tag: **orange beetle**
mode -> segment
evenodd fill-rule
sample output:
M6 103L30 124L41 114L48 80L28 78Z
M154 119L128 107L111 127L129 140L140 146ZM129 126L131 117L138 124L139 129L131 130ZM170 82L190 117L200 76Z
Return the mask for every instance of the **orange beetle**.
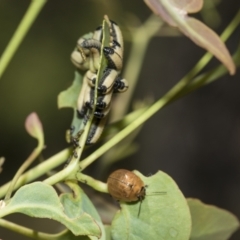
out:
M143 181L134 173L130 171L123 169L119 169L110 174L107 181L108 189L110 195L115 199L120 201L129 202L138 201L138 200L142 201L144 198L146 194L146 186L145 186Z

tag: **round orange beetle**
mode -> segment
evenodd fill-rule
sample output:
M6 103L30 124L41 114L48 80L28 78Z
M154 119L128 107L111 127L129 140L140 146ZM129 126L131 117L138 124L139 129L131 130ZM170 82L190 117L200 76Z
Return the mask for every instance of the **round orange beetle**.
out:
M146 186L145 186L143 181L134 173L128 170L123 169L119 169L110 174L107 181L108 190L110 195L115 199L120 201L129 202L138 201L138 200L142 201L144 198L146 194Z

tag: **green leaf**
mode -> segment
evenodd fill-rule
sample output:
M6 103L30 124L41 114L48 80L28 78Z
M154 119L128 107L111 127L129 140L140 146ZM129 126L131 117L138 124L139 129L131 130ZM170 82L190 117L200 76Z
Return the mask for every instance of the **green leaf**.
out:
M88 235L100 237L101 233L100 229L98 225L92 217L88 214L78 209L78 214L73 218L69 215L65 214L65 210L59 199L57 194L53 187L41 182L36 182L24 186L18 190L10 201L5 208L1 209L0 213L0 217L17 212L25 214L32 217L45 218L49 218L57 221L61 223L67 227L73 234L78 235Z
M65 230L61 232L61 233L49 235L48 240L89 240L92 239L87 236L75 236L72 232L68 230ZM95 238L96 240L96 237Z
M79 131L79 130L83 128L82 123L83 125L83 119L80 119L77 115L77 110L76 112L77 106L77 102L82 85L82 75L79 74L79 72L75 71L75 76L72 85L67 89L61 92L60 93L58 96L58 108L66 108L64 107L72 108L73 110L73 119L71 125L72 126L74 126L73 132L71 134L72 136L76 136Z
M121 211L118 212L115 217L112 224L112 239L123 239L140 240L144 239L159 240L188 240L190 235L191 227L191 218L189 209L186 200L176 184L170 176L160 171L150 177L145 177L136 171L135 173L140 177L147 186L146 193L147 195L142 202L141 211L138 217L138 213L140 206L140 202L128 203L121 202ZM160 192L167 192L164 194L160 194Z
M78 196L74 198L72 194L66 193L61 195L60 199L64 207L66 215L67 215L71 218L76 218L82 215L83 214L87 214L93 218L96 223L99 227L99 231L102 232L100 240L101 239L105 239L105 231L100 217L94 206L85 193L78 187L78 190L79 196ZM94 224L91 224L93 228L95 227ZM85 227L87 228L91 227L86 225ZM92 229L93 232L95 230L93 229Z
M109 225L104 225L105 229L106 236L106 240L111 240L112 239L111 236L111 226Z
M80 91L82 84L82 77L76 70L75 72L75 76L72 85L67 89L59 93L58 98L58 108L62 108L69 107L75 109L77 108L77 101Z
M187 199L190 210L192 218L192 225L191 240L227 240L239 227L239 221L234 215L227 211L216 207L211 205L207 205L203 203L197 199Z

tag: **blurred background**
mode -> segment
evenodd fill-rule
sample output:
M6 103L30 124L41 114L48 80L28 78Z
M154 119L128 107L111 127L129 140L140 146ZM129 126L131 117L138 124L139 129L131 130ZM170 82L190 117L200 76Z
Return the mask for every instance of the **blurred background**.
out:
M6 158L3 171L0 177L0 186L13 178L14 174L36 145L36 141L27 134L24 125L26 117L33 111L37 112L43 124L47 148L43 152L45 158L50 157L68 146L65 140L65 131L70 126L72 118L72 109L57 109L57 95L72 83L75 69L70 61L70 55L79 37L100 25L105 14L122 26L126 26L128 17L133 16L138 19L140 23L145 21L151 13L143 1L131 0L106 0L102 1L84 0L75 0L65 1L51 0L46 4L12 60L0 81L0 155ZM103 172L99 172L98 164L93 165L88 172L105 182L110 172L118 168L137 169L145 175L154 174L157 170L161 170L169 174L176 182L186 197L200 198L204 203L211 204L231 211L240 219L240 77L239 70L234 76L226 75L217 81L169 105L149 120L143 127L136 139L139 148L137 152L123 160L118 162ZM183 36L173 37L159 36L152 39L146 53L133 100L141 100L145 97L150 96L157 100L186 74L190 71L205 52ZM0 53L1 55L29 5L30 1L24 0L0 0ZM234 0L222 1L212 1L217 4L216 12L210 10L193 16L205 22L220 35L239 10L239 2ZM239 43L240 35L240 26L226 43L230 52L234 53ZM0 238L5 240L12 239L25 239L0 228ZM125 44L125 63L132 44L128 40ZM207 69L218 65L219 61L213 59ZM240 238L239 231L230 239L235 240ZM123 35L128 34L123 30Z

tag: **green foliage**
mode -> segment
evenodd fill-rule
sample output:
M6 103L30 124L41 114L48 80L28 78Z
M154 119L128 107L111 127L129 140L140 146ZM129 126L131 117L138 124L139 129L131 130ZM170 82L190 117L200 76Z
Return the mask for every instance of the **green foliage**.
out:
M227 211L214 206L210 205L203 204L200 200L196 199L187 199L188 204L191 212L192 222L192 230L190 240L225 240L229 238L239 227L239 221L234 215Z
M68 107L75 109L77 108L77 99L81 88L82 82L82 77L76 70L75 75L72 85L70 87L63 91L58 95L58 109Z
M73 82L71 86L65 90L59 93L58 98L58 108L72 108L73 110L73 119L71 125L71 126L75 126L75 128L73 132L73 135L76 135L78 130L81 128L82 124L82 119L78 118L76 109L77 107L77 102L78 96L80 92L82 84L82 77L79 72L76 71L75 74Z
M78 190L78 195L75 197L73 197L73 194L66 193L61 195L60 200L64 207L64 211L66 215L70 218L74 219L78 218L83 215L90 214L88 215L92 217L91 220L90 225L93 225L92 226L91 230L89 227L89 223L88 218L86 222L83 218L81 221L81 227L85 228L85 230L89 230L89 234L81 234L84 235L89 235L98 236L99 239L105 239L105 232L100 216L99 216L97 211L92 203L84 192L77 186ZM96 230L96 224L99 228L97 232Z
M51 239L55 240L88 240L95 239L90 237L86 236L76 236L71 232L67 230L64 231L58 234L50 236L46 239L51 240ZM95 237L96 240L97 238Z
M2 217L15 212L22 213L32 217L47 218L55 220L63 224L71 231L76 235L91 235L101 237L101 232L98 224L96 223L94 218L82 209L82 211L78 208L76 212L76 205L82 204L81 196L79 196L79 201L74 203L70 203L68 194L63 195L62 200L64 204L61 203L59 198L54 188L44 183L40 182L36 182L31 184L26 185L19 189L14 196L10 201L5 208L2 209L0 217ZM84 202L88 203L88 199L85 196ZM90 204L88 204L89 208Z

